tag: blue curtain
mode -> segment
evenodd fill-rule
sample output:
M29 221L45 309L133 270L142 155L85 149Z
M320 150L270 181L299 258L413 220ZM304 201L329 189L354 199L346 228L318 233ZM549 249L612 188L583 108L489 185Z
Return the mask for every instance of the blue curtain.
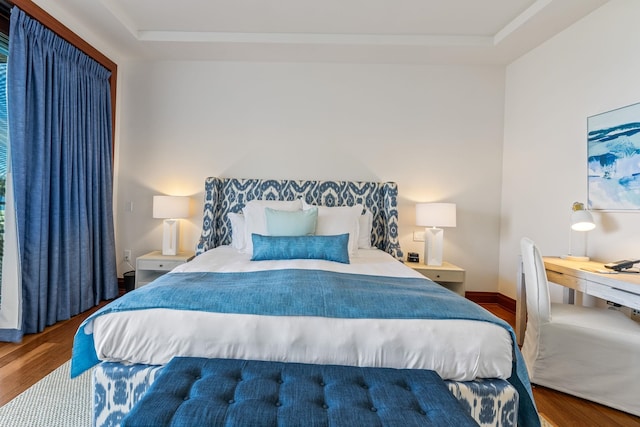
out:
M102 300L115 298L118 294L112 204L112 126L109 71L14 6L11 15L9 46L8 79L10 154L14 180L14 191L22 292L22 334L39 332L47 326L93 307Z

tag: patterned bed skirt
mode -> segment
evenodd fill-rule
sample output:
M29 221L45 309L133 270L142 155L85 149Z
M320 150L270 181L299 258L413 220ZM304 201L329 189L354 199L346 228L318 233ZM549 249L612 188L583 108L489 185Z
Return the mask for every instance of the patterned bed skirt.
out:
M122 419L141 398L160 373L163 366L137 364L133 365L126 365L110 362L103 362L94 369L92 377L93 401L93 427L119 426ZM513 427L517 426L518 394L514 387L505 380L491 379L483 379L467 382L445 381L451 392L461 403L480 426Z

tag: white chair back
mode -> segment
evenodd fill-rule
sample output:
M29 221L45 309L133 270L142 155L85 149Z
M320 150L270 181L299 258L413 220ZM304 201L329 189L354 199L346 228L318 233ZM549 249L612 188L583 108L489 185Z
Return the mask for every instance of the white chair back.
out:
M537 324L550 322L550 298L547 278L543 260L539 251L532 240L526 237L521 239L521 251L525 281L525 285L527 309L528 323L533 322Z

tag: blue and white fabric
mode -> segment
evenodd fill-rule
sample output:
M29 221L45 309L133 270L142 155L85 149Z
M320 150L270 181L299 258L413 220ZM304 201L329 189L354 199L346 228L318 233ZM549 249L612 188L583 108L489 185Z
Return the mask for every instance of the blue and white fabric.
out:
M519 401L519 397L518 393L514 387L507 387L498 380L492 379L476 379L478 380L464 382L447 380L445 382L453 395L466 409L480 426L489 426L502 427L518 425Z
M400 247L398 237L397 185L392 182L381 183L376 182L327 181L273 180L224 178L210 177L205 180L205 191L202 234L195 252L199 254L218 246L231 244L231 223L228 213L240 213L247 202L254 200L290 200L303 199L307 204L326 206L352 206L360 203L373 214L371 238L373 245L399 259L404 258Z
M93 402L93 413L92 422L95 427L119 426L124 417L143 396L165 366L136 364L132 365L110 362L104 362L92 372Z

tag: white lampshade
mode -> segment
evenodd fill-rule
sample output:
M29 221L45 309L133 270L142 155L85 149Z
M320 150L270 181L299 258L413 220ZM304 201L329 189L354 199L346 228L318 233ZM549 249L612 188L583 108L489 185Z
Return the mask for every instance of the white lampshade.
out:
M584 204L579 202L574 202L572 206L572 211L570 220L571 232L570 252L565 258L574 261L589 261L589 257L587 255L587 239L586 232L593 230L596 226L591 212L585 209Z
M189 217L189 209L190 201L189 197L181 196L153 196L153 218L168 219L186 218Z
M436 227L456 227L456 204L452 203L418 203L416 206L416 224L425 227L425 240L424 261L426 265L438 266L442 265L443 259L443 238L444 230Z
M153 196L153 218L157 218L164 219L163 224L163 234L162 255L176 255L178 251L179 239L179 218L187 218L190 214L190 198L182 196Z
M428 227L456 227L456 203L418 203L416 206L416 225Z
M588 211L584 209L584 204L578 202L574 202L572 209L573 211L571 217L571 228L576 231L592 231L595 227L595 223L592 214Z

